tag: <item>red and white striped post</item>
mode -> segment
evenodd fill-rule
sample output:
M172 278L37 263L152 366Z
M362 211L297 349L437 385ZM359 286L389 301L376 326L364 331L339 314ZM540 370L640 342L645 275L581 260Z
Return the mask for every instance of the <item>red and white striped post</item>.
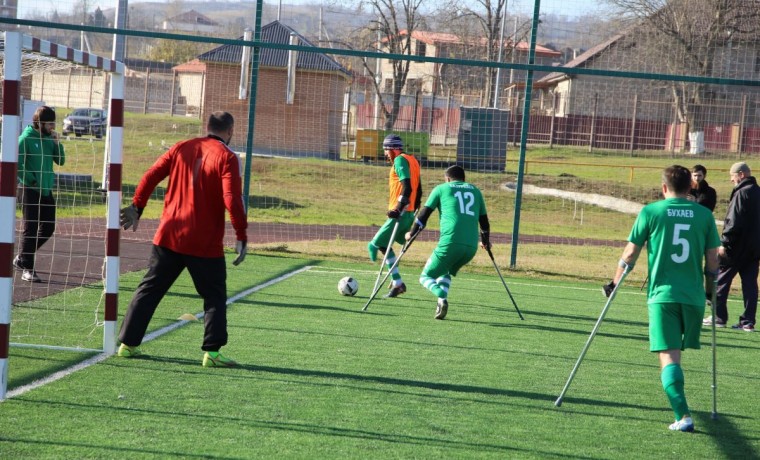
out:
M5 399L8 380L8 360L10 341L10 327L13 292L13 272L12 261L14 256L16 191L17 182L18 139L20 132L20 103L22 40L20 32L5 32L4 71L2 111L3 119L3 133L0 148L0 221L8 223L0 226L0 401Z
M109 124L104 159L104 169L107 173L104 178L108 183L103 185L107 192L107 230L105 246L106 253L104 330L103 349L105 353L112 354L116 352L116 330L118 307L118 295L120 260L119 255L119 216L121 201L124 92L124 67L123 63L103 58L99 56L28 36L24 36L24 47L37 52L90 67L111 72Z
M4 400L7 392L11 313L13 294L13 271L12 262L14 254L18 149L18 139L20 132L20 95L22 64L22 54L24 49L63 60L106 71L111 73L109 125L105 154L109 178L107 186L108 195L106 253L104 334L103 351L111 355L115 352L119 275L119 213L121 205L123 124L124 98L124 67L122 63L15 32L5 32L5 50L2 111L3 119L3 134L0 146L0 222L4 223L0 228L0 401Z
M116 350L116 334L120 261L120 219L122 176L122 157L124 98L124 82L123 65L120 72L111 73L109 128L107 142L108 154L107 215L106 258L105 285L104 349L107 354L113 354Z

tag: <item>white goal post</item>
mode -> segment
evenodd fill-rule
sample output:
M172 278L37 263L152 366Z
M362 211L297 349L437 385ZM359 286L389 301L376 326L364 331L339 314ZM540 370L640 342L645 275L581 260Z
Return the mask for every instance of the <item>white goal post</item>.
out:
M20 131L22 76L30 64L42 64L54 69L58 63L62 66L82 66L109 73L111 78L108 123L104 153L108 180L103 186L107 193L107 207L105 243L104 297L105 301L103 324L104 328L102 352L108 354L115 353L118 296L119 266L119 212L121 204L123 127L124 123L124 64L119 62L15 32L4 32L2 99L2 137L0 147L0 401L5 399L8 381L11 315L14 285L14 273L12 265L16 227L16 205L18 154L18 140Z

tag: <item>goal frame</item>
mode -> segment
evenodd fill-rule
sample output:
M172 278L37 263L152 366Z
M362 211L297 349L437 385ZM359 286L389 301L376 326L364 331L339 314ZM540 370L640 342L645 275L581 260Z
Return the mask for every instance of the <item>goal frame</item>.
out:
M111 79L109 94L108 122L104 155L104 166L107 170L106 183L102 186L107 192L107 229L105 239L105 270L104 283L105 291L104 328L102 353L110 355L115 353L120 259L119 248L120 229L119 214L121 205L124 105L124 79L125 65L121 62L109 59L23 34L17 31L5 31L5 38L2 112L3 130L0 146L0 223L0 281L0 402L6 397L8 379L11 317L14 273L12 263L14 251L16 220L16 202L18 155L18 138L20 134L22 58L25 51L110 73Z

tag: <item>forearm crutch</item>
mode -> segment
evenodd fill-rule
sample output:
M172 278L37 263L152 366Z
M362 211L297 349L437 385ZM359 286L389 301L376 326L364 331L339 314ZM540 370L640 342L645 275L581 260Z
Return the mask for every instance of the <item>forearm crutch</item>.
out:
M383 259L380 265L380 268L374 285L373 290L374 291L378 289L378 283L382 275L387 260L388 254L394 242L395 236L397 232L399 225L399 218L395 218L396 222L392 231L390 239L384 253ZM384 279L382 284L381 282L380 287L384 283Z
M561 393L555 402L555 406L561 406L563 398L569 387L575 375L599 328L611 304L614 299L619 288L623 283L629 271L630 266L626 265L620 279L611 293L598 319L577 360Z
M491 259L499 277L505 288L511 301L521 320L525 320L519 309L505 281L496 262L492 252L490 248L486 248L488 254Z
M367 302L363 307L362 311L366 311L368 307L371 302L376 296L379 290L393 271L397 266L403 256L421 231L420 229L409 238L402 247L394 263L390 268L383 279L380 283L376 285L370 297Z

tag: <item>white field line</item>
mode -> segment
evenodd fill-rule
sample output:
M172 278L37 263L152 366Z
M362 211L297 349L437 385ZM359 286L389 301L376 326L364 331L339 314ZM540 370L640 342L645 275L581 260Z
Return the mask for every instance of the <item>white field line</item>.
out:
M73 373L103 361L112 355L105 353L99 353L99 354L65 369L61 370L41 379L32 382L28 384L7 392L6 399L16 397L32 390L61 379ZM283 281L289 278L309 270L313 267L311 266L306 266L288 273L259 285L252 287L233 296L229 297L226 304L229 305L240 299L258 291ZM146 335L142 343L148 342L163 335L187 324L190 321L181 320ZM202 311L194 316L199 319L205 314Z
M378 269L370 270L361 270L351 269L349 274L347 269L332 268L326 267L321 267L319 268L313 268L309 273L322 274L326 274L328 273L333 274L337 273L341 274L345 273L348 277L355 273L360 274L377 274Z

